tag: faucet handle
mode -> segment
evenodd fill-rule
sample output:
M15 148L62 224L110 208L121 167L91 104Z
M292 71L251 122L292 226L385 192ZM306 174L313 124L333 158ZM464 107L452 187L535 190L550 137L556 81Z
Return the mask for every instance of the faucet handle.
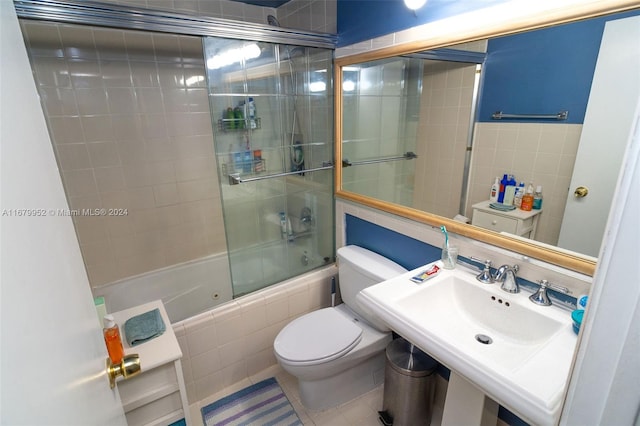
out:
M477 280L483 283L488 284L494 283L494 278L491 273L490 266L491 268L492 261L488 259L484 260L476 258L472 256L470 258L475 261L479 262L484 263L484 268L481 273L476 276Z
M550 288L556 291L562 292L566 294L570 294L571 293L568 288L549 283L547 280L543 279L538 281L540 288L533 294L528 298L534 303L544 306L549 306L552 304L547 294L547 288Z

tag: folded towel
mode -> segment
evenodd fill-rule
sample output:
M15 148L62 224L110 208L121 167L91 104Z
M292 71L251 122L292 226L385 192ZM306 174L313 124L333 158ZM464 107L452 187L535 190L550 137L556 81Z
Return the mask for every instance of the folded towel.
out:
M133 317L127 320L124 324L124 331L126 339L130 346L138 345L159 336L163 334L166 329L165 325L158 308L153 310Z
M490 208L502 211L507 211L514 210L516 207L512 205L506 205L501 203L497 203L493 202L495 203L490 203L489 206Z

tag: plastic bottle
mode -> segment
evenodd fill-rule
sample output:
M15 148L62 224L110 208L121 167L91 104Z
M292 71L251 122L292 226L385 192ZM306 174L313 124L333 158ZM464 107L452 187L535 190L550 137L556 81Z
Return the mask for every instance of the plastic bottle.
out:
M224 116L225 120L225 129L232 130L236 128L235 116L233 108L229 107L229 109L228 107Z
M119 328L112 315L106 315L104 318L104 324L103 335L111 363L115 365L120 364L124 356L124 351Z
M532 210L533 202L533 186L531 182L522 198L521 209L524 211L530 211Z
M533 201L532 208L537 210L541 209L542 205L543 196L542 195L542 186L538 185L534 193L533 197Z
M243 112L244 107L242 104L239 106L235 107L234 112L234 116L235 120L234 123L236 129L244 129L245 127L245 122Z
M280 218L281 237L283 239L287 239L287 220L285 212L279 212Z
M249 97L247 105L247 111L246 115L249 120L249 126L252 130L257 128L256 115L257 113L255 104L254 99L253 97Z
M514 198L514 204L517 208L521 208L522 199L525 191L525 186L524 182L520 182L519 186L517 187L516 192Z
M490 192L490 201L492 202L496 202L498 198L498 194L500 189L500 186L499 177L496 177L494 182L491 187Z
M505 190L508 183L508 181L507 174L504 174L502 180L500 181L500 185L497 202L502 203L504 199Z

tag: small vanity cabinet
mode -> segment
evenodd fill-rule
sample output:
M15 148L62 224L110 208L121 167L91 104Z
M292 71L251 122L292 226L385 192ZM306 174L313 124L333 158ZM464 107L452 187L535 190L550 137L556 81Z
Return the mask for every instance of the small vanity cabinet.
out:
M473 210L472 225L477 226L497 232L504 232L531 239L535 239L538 222L542 209L537 210L525 211L518 209L507 211L496 210L489 207L490 201L483 201L472 206Z
M146 425L168 425L184 417L187 425L191 424L181 363L182 353L162 301L155 301L125 310L113 313L116 323L120 326L125 354L137 353L140 357L141 373L126 380L118 376L117 385L127 421L129 426ZM167 330L160 336L131 348L125 340L124 323L131 317L150 311L156 308L159 309Z

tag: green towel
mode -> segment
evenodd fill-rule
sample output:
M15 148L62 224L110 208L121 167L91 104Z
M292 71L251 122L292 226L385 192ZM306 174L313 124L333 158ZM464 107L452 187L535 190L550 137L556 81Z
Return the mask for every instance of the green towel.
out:
M165 325L158 308L133 317L127 320L124 325L124 331L126 340L130 346L136 346L163 334L166 329Z
M510 211L516 209L516 207L512 205L506 205L501 203L497 203L493 202L495 203L490 203L489 206L490 208L502 211Z

